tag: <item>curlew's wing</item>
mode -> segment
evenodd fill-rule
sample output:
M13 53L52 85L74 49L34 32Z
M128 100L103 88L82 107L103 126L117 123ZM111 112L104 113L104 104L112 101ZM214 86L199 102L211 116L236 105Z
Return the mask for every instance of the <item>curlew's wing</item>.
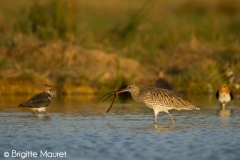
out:
M199 110L199 108L195 105L183 99L172 92L171 91L159 88L147 88L143 90L141 95L145 95L146 96L140 98L142 99L148 103L152 103L152 105L160 105L164 107L171 107L172 109L179 110L185 109L186 110L190 110L194 109ZM144 92L146 93L143 93Z
M51 101L51 97L49 93L45 92L38 94L32 97L32 98L25 102L20 104L19 107L34 107L36 108L45 107L49 105Z

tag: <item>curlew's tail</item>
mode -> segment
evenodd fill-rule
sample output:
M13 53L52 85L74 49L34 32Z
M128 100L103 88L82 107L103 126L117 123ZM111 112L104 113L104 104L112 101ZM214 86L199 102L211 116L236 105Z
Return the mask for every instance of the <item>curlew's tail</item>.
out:
M201 109L197 107L193 108L196 110L200 110Z
M190 103L186 104L183 108L182 106L182 109L187 110L199 110L201 109L197 107L197 105Z
M199 110L201 109L199 108L194 104L192 104L190 108L189 106L189 110L194 110L192 109Z

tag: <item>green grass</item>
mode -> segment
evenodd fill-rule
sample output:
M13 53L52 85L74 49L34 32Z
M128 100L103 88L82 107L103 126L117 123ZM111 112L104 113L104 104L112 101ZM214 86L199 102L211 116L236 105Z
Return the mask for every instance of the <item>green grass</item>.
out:
M134 59L140 62L141 64L151 76L145 78L152 82L159 68L163 68L169 81L173 84L177 91L188 92L186 91L207 92L206 85L210 83L216 88L223 83L228 82L223 72L228 66L237 72L240 68L240 3L236 0L214 0L210 2L206 0L198 0L193 2L190 0L175 0L171 1L165 0L161 1L133 0L129 1L113 0L110 2L106 0L99 2L95 1L77 0L27 1L10 0L10 1L0 1L0 31L1 37L0 44L2 48L9 50L24 45L28 47L35 44L42 43L49 43L55 41L61 41L81 46L86 49L100 50L105 52L116 53L121 57L125 57ZM20 66L25 70L32 69L40 73L46 72L48 66L40 67L44 61L33 58L29 61L24 61L28 54L33 54L26 51L23 55L15 57ZM69 67L73 62L67 62L61 63L58 58L52 56L52 61L48 60L49 66L56 67L63 68L58 73L67 79L73 77L70 73L66 74ZM116 82L112 82L111 87L118 87L125 83L129 83L118 73ZM6 69L9 61L5 61L5 56L0 62L0 69ZM97 82L97 85L103 88L107 88L108 83ZM85 81L80 83L95 84L85 75ZM236 79L239 84L240 80Z

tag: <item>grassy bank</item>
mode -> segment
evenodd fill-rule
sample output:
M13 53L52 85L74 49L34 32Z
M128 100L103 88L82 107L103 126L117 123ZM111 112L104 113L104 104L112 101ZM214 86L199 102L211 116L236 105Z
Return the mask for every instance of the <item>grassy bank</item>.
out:
M230 83L225 71L232 69L236 77L230 85L234 90L235 83L240 83L239 77L240 65L240 2L234 0L230 1L224 0L202 1L198 0L193 2L189 0L159 1L122 1L118 0L95 2L82 0L60 1L23 1L12 0L0 2L0 32L1 36L0 45L0 78L4 87L0 87L2 93L19 93L24 92L24 88L15 89L23 82L32 89L32 85L39 86L44 83L49 83L55 87L59 93L69 94L78 93L94 93L118 88L133 83L143 86L154 86L159 70L163 69L165 76L177 92L208 93L211 87L214 91L223 83ZM15 84L16 88L9 90L4 86Z

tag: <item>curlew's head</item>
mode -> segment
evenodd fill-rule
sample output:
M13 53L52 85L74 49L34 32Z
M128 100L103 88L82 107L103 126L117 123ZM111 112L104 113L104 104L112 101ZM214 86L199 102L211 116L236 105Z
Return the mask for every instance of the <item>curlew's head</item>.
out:
M109 97L114 96L112 103L107 111L108 112L111 108L113 104L117 94L121 93L126 92L134 93L139 92L139 87L136 85L130 85L126 88L122 89L113 91L108 93L104 95L101 99L106 98L102 101L104 101L109 98Z
M45 85L44 92L46 92L50 94L51 94L52 88L52 87L46 84Z
M118 90L117 93L128 92L132 93L137 92L139 92L139 87L136 85L135 84L127 86L127 88Z

